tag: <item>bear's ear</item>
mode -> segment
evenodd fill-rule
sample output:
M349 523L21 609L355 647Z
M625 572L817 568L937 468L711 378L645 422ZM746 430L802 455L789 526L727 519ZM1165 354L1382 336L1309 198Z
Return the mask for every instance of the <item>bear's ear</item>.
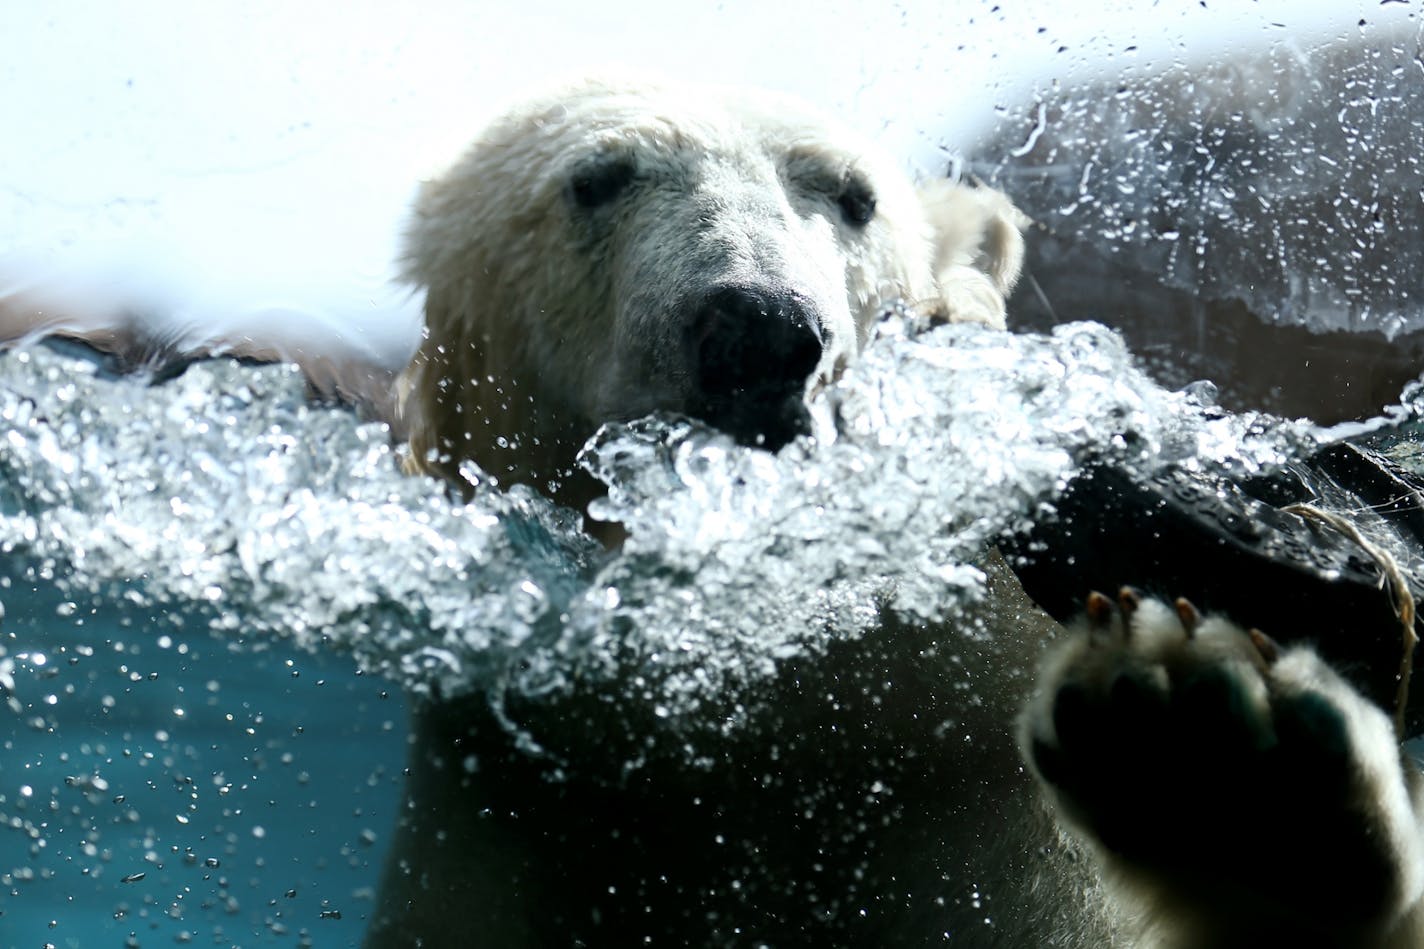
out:
M940 179L921 187L919 193L932 234L933 248L932 265L940 296L934 315L950 322L978 322L998 328L1005 327L1005 300L1020 275L1024 250L1022 231L1028 220L1001 192L984 186L971 186Z

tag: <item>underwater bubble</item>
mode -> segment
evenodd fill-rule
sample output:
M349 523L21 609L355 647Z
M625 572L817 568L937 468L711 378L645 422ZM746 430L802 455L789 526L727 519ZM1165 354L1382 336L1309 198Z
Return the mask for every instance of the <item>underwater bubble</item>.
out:
M220 636L275 637L308 649L338 649L418 694L490 696L492 706L556 696L602 678L633 682L658 719L672 724L773 674L780 664L864 631L883 605L916 618L949 618L983 593L982 557L995 540L1043 515L1086 460L1108 457L1144 473L1174 463L1247 474L1282 462L1317 438L1310 425L1215 411L1202 389L1167 393L1138 371L1119 337L1096 323L1066 324L1048 335L1014 335L968 326L929 327L910 313L889 314L862 359L812 400L815 433L773 454L747 448L693 420L658 417L605 426L588 445L581 460L610 490L590 511L625 525L629 536L621 551L608 555L579 530L580 518L522 485L501 492L472 468L473 497L459 502L431 480L403 476L383 426L361 424L344 409L308 404L301 376L288 367L205 361L164 385L97 377L92 365L40 347L0 362L0 412L12 426L0 446L0 544L35 565L69 602L107 601L137 612L167 610Z

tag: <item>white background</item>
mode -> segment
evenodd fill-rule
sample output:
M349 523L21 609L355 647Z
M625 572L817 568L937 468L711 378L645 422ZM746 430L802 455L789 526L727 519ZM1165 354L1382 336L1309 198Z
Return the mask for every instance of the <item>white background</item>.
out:
M58 286L164 310L195 323L252 326L255 333L355 333L398 360L411 339L418 303L392 281L400 223L414 183L449 161L485 118L526 86L608 65L676 76L764 85L797 92L877 136L918 174L941 174L960 147L1006 108L1022 109L1033 92L1126 70L1154 70L1174 60L1248 54L1274 42L1352 34L1361 18L1402 20L1415 14L1411 3L1189 2L1156 3L966 2L776 4L763 0L678 5L659 0L605 3L574 2L381 4L352 2L176 3L3 3L0 18L6 53L0 63L0 292Z

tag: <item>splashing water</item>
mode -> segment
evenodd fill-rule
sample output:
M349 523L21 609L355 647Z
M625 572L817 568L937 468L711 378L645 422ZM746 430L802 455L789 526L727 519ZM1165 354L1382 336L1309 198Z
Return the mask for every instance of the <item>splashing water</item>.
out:
M425 695L555 696L579 682L633 674L659 717L674 722L771 674L778 664L864 630L883 603L918 617L947 617L982 592L978 562L995 539L1043 515L1086 458L1106 456L1144 472L1168 463L1254 471L1280 462L1319 437L1309 425L1219 413L1190 394L1164 392L1135 368L1117 335L1093 323L1068 324L1049 335L1013 335L962 326L928 328L904 313L887 316L863 359L812 401L817 434L774 455L742 447L698 424L675 417L608 426L585 448L584 463L610 486L594 513L623 522L631 535L620 552L606 555L578 530L578 517L525 488L479 488L469 503L454 502L428 480L402 476L384 426L359 423L343 409L309 404L294 368L201 363L167 384L103 378L92 364L42 347L11 354L0 367L0 414L9 430L0 441L0 547L23 561L27 581L54 586L73 602L119 602L140 610L176 609L225 635L281 637L305 648L348 650L363 665Z

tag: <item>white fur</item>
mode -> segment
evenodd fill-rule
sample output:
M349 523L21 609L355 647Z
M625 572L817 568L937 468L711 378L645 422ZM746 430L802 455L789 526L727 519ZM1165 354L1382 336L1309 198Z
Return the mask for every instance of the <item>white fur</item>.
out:
M450 475L460 460L473 459L501 480L563 485L576 450L601 422L682 408L689 380L676 359L683 329L676 317L686 301L715 286L751 281L791 288L820 314L827 345L815 380L826 380L858 352L879 309L900 300L944 319L1004 326L1004 296L1017 278L1022 253L1017 214L1005 198L989 191L937 182L922 194L874 144L788 97L741 89L590 80L564 86L519 104L489 126L450 171L423 186L407 238L407 276L426 291L426 341L400 384L415 468ZM607 207L583 214L569 198L569 183L591 160L619 155L636 166L636 184ZM836 206L836 189L851 175L874 185L875 215L862 229L847 225Z
M1045 657L1037 693L1020 719L1021 745L1060 817L1092 848L1114 890L1133 946L1203 947L1268 944L1374 948L1418 946L1424 938L1424 832L1419 774L1402 758L1390 720L1305 647L1258 650L1247 633L1219 617L1202 619L1190 635L1176 611L1161 601L1145 600L1129 616L1115 611L1107 622L1083 621ZM1188 694L1209 680L1222 700L1203 708ZM1203 865L1185 851L1198 847L1211 856ZM1143 729L1161 743L1134 744ZM1136 684L1136 697L1123 694L1124 679ZM1192 828L1185 841L1172 836L1181 827Z

